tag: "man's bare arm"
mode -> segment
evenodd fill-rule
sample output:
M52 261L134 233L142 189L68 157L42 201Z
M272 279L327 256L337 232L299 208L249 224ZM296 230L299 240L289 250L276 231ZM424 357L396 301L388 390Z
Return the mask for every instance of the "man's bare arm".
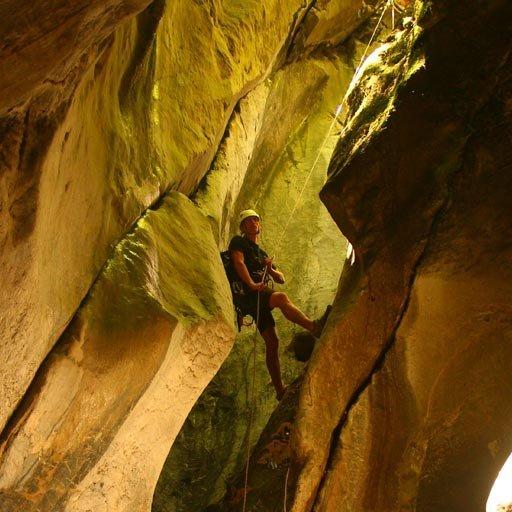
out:
M238 276L251 290L256 291L260 291L265 287L264 283L255 283L251 277L247 268L244 261L244 256L242 251L232 250L231 255L232 261L236 272Z

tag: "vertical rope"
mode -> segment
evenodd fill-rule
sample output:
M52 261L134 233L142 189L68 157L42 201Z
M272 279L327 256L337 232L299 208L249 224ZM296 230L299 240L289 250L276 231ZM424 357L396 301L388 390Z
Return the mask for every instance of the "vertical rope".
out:
M282 241L291 221L293 215L302 199L304 192L314 170L319 160L323 150L331 134L333 128L348 98L351 88L352 83L356 78L366 58L368 52L374 40L378 30L381 24L386 11L393 2L393 0L387 0L383 7L382 13L379 18L369 41L357 66L350 84L345 93L341 102L336 109L335 114L315 159L297 199L289 215L286 223L278 240L274 254L277 254L280 250Z
M247 498L248 478L249 474L250 452L250 441L255 405L255 391L256 369L256 355L258 328L260 312L260 291L258 291L257 300L257 306L255 328L253 339L253 366L252 375L250 408L246 448L246 460L244 482L244 491L242 512L246 512ZM268 268L265 266L262 282L265 282Z
M285 480L284 493L283 508L283 512L287 512L287 495L288 481L291 465L291 461L288 466L286 475Z
M249 473L250 451L250 441L253 417L254 413L255 391L256 359L256 344L257 334L255 333L253 337L253 365L251 389L251 403L249 417L247 438L246 445L246 459L244 483L244 487L243 504L242 511L246 512L247 497L248 477ZM259 308L259 291L258 293L258 310ZM257 321L256 323L256 333L257 331Z
M276 245L276 250L274 254L278 253L283 239L291 221L291 219L302 199L303 194L325 146L331 134L333 128L348 98L351 89L350 85L356 80L383 19L388 7L392 7L392 16L393 30L395 22L394 0L387 0L384 5L380 16L353 76L351 82L335 112L335 114L306 179L297 199L289 215L286 223ZM246 512L248 479L250 458L250 439L254 412L255 398L256 356L256 343L258 328L260 309L260 292L258 292L257 303L257 310L255 330L253 340L253 366L251 390L251 402L248 427L246 451L246 459L244 485L243 505L242 512ZM283 507L283 511L287 512L287 491L290 468L290 464L286 472ZM265 268L263 279L264 282L268 268Z

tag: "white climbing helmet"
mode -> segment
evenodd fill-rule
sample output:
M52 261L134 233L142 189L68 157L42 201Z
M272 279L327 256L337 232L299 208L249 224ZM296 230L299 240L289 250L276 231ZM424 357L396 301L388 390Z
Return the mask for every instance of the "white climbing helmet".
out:
M260 221L260 217L259 214L255 211L251 209L247 209L247 210L242 211L239 216L239 221L240 225L246 218L252 217L255 217L259 219Z

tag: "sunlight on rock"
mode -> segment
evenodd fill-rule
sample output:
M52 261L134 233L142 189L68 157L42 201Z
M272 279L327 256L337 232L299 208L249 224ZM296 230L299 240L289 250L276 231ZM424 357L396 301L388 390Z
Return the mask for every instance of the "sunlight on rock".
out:
M486 506L486 512L510 512L512 509L512 454L511 454L500 471L496 480L491 490Z

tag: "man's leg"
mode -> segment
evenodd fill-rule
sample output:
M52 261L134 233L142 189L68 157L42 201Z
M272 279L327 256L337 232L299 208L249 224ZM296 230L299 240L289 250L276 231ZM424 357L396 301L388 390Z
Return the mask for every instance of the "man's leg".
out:
M315 325L314 321L310 319L295 306L289 299L285 292L274 292L269 299L269 305L271 309L276 307L280 309L285 317L290 321L298 325L311 332L315 331Z
M273 384L276 391L277 399L280 400L284 393L285 389L282 382L278 349L279 345L279 340L274 326L271 326L260 332L265 342L266 348L266 364Z

